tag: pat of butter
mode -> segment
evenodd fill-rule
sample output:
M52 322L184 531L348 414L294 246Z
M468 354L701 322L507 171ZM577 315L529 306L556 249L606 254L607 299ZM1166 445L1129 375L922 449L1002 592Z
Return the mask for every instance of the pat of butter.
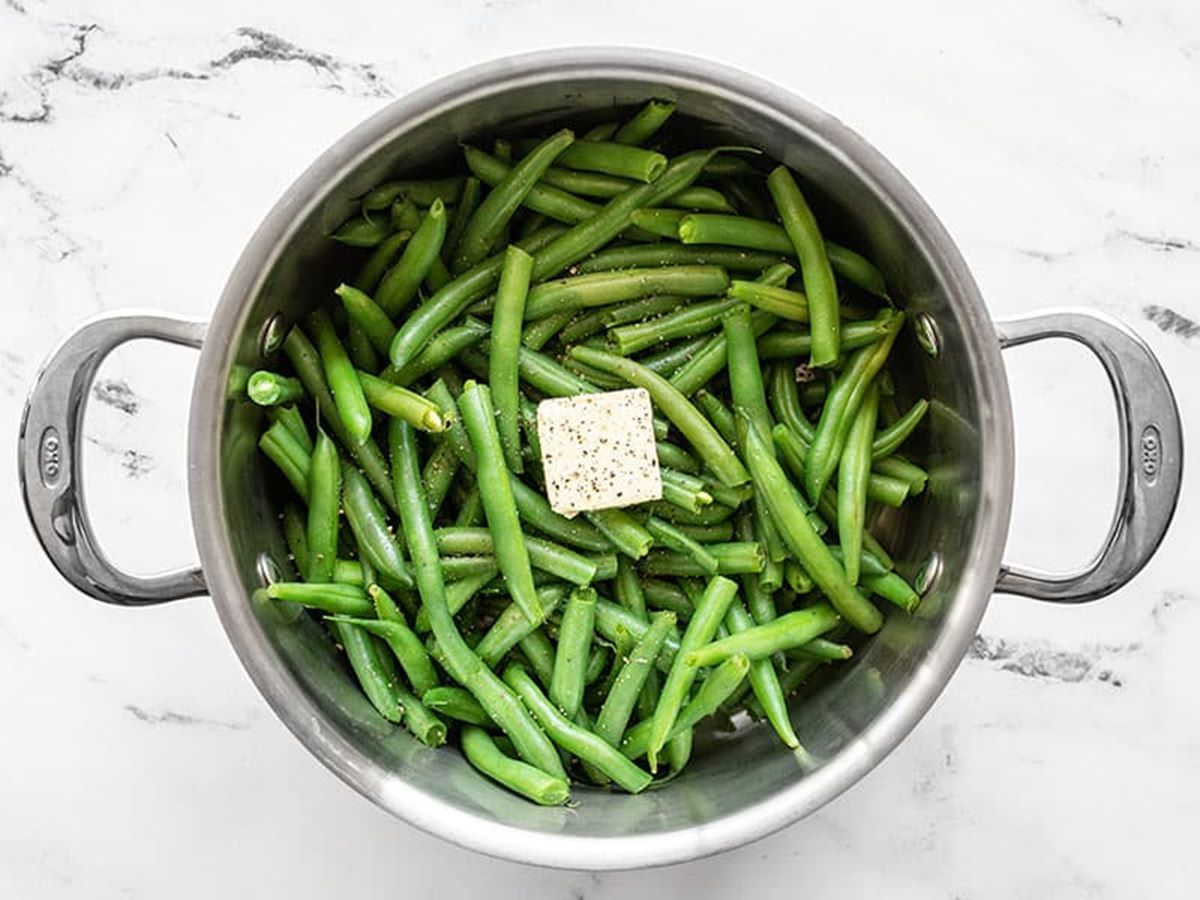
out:
M638 388L549 399L540 402L537 410L538 430L547 495L552 509L568 518L580 511L629 506L662 498L662 481L657 456L650 397L645 389Z

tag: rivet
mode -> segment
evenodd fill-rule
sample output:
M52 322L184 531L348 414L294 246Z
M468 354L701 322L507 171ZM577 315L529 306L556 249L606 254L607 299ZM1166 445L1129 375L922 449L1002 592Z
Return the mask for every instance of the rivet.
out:
M256 563L256 570L259 577L264 586L268 586L281 580L281 572L275 560L268 553L261 553L258 557Z
M265 358L272 356L279 350L286 336L287 330L282 314L277 313L270 316L263 325L260 340L260 354Z
M936 323L930 314L922 312L917 314L912 321L917 340L921 347L932 357L939 357L941 339Z
M929 555L916 574L914 581L914 588L922 597L926 596L934 587L942 572L943 567L942 556L935 551Z

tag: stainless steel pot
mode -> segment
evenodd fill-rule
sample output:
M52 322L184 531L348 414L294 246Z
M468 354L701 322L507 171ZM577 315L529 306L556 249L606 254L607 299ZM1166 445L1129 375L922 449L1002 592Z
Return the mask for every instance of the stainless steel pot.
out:
M232 274L210 325L147 314L109 315L81 326L50 358L31 393L21 430L21 475L31 520L51 561L77 588L105 602L139 606L208 592L244 667L277 714L314 755L351 786L387 810L431 833L499 857L544 865L599 869L651 866L702 857L758 838L811 813L861 778L913 728L957 669L993 591L1009 592L1056 602L1080 602L1106 595L1128 581L1152 556L1172 517L1181 480L1182 436L1178 410L1162 370L1146 346L1124 326L1089 311L1059 311L993 324L958 249L917 193L885 159L836 119L772 85L701 60L631 49L544 52L495 62L449 77L392 104L330 148L282 197L250 242ZM636 797L581 789L576 809L539 809L478 777L453 750L431 751L381 722L339 668L329 665L330 649L306 618L291 620L261 598L263 581L287 564L285 548L263 489L255 443L260 412L237 396L238 375L272 357L286 329L315 300L312 285L328 285L337 251L323 235L352 212L354 198L379 181L447 153L462 139L508 126L641 101L651 95L675 98L681 111L711 124L715 132L760 146L819 186L821 216L877 260L916 318L899 347L904 394L934 401L923 457L931 472L930 488L918 504L884 523L901 571L917 580L926 597L916 616L896 615L843 674L794 711L796 723L817 763L806 772L762 727L714 737L683 776L662 788ZM148 578L120 572L102 556L88 523L79 470L82 413L93 376L108 351L138 337L202 347L191 407L189 450L190 500L202 567ZM1111 381L1119 415L1121 463L1118 505L1109 535L1093 562L1079 572L1047 576L1002 562L1013 483L1013 427L1001 348L1052 336L1080 341L1098 356Z

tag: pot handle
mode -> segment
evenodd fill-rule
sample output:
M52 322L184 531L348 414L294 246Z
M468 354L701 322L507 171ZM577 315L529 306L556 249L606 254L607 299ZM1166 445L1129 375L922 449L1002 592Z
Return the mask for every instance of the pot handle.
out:
M1175 399L1163 369L1145 342L1127 327L1108 316L1090 310L1068 309L997 321L996 328L1002 349L1052 337L1076 340L1094 353L1109 377L1117 407L1120 442L1120 480L1115 515L1107 537L1096 557L1079 571L1062 574L1048 574L1005 563L1000 568L995 590L1053 602L1076 603L1094 600L1114 592L1134 577L1155 553L1172 518L1180 491L1183 459L1182 425Z
M98 600L119 605L147 605L206 593L202 571L197 566L149 576L132 575L116 568L104 555L94 535L83 498L81 470L83 413L99 366L113 349L131 340L150 338L199 349L205 335L206 323L147 313L123 313L100 316L83 324L62 343L44 365L26 403L19 434L18 453L22 491L30 520L45 552L59 572L78 589Z

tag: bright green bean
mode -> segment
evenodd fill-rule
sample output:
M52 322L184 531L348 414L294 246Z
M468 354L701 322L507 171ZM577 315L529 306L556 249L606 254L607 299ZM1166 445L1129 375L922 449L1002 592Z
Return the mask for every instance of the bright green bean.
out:
M505 461L510 471L520 474L523 470L521 455L518 410L518 358L526 299L533 262L532 256L515 246L509 245L500 278L492 324L493 333L490 345L489 366L489 384L496 412L498 431Z
M595 529L605 537L614 548L631 559L640 559L648 553L653 544L653 538L643 526L621 509L604 509L606 510L585 511L584 515Z
M675 615L670 612L656 612L650 618L650 626L633 648L608 692L594 725L595 734L614 747L621 747L621 741L642 690L653 671L656 662L667 638L675 628Z
M428 708L449 718L484 728L494 728L495 726L475 697L463 688L452 686L436 686L421 695L421 702Z
M673 209L654 208L635 210L631 217L633 224L653 235L673 239L677 237L679 223L687 213L683 210Z
M404 386L409 385L424 375L455 359L466 350L479 344L490 336L490 326L476 318L469 316L464 319L463 324L446 329L437 334L410 363L399 369L390 366L380 375L386 380Z
M374 615L374 607L361 586L333 583L287 582L276 582L267 586L266 593L269 598L331 613L362 617Z
M428 653L420 639L402 622L343 616L334 616L329 620L357 626L383 639L388 645L399 662L415 691L422 693L437 686L439 682Z
M836 627L842 619L830 604L821 603L780 616L767 624L753 626L681 655L686 666L703 667L716 665L737 654L744 654L752 660L767 659L774 653L800 646Z
M398 199L405 198L418 206L429 207L438 199L449 205L459 201L464 185L464 180L460 175L441 179L407 180L399 180L382 183L366 194L363 200L363 208L367 210L386 209Z
M721 567L718 558L709 548L691 539L670 523L656 517L652 516L647 519L646 528L654 537L656 542L688 558L707 575L716 575Z
M485 664L494 668L510 650L539 628L543 621L532 622L527 619L523 611L514 603L506 607L475 647L475 651ZM559 584L542 587L538 592L539 601L546 616L555 610L566 596L566 590Z
M574 719L582 701L593 635L596 594L589 588L576 588L571 594L563 611L559 631L554 668L549 688L549 698L568 719Z
M535 767L504 755L491 737L479 727L468 725L463 728L461 736L463 751L469 762L483 774L513 791L543 806L559 806L567 802L570 796L569 786L565 779L550 775Z
M597 576L597 566L593 560L566 547L532 536L525 536L525 541L531 565L537 568L578 586L588 586ZM490 531L485 528L443 528L436 531L439 552L445 555L485 555L494 554L494 540Z
M310 457L288 429L281 423L273 423L261 436L258 443L264 454L276 464L300 497L307 500Z
M642 182L651 182L663 175L668 166L668 159L659 153L617 142L580 140L576 142L562 152L557 161L561 165L567 168L600 173Z
M685 246L677 244L660 242L605 249L582 261L575 267L580 274L640 267L691 265L717 265L729 271L748 272L758 272L774 264L784 262L781 255L714 245L699 245Z
M310 566L304 577L311 582L327 582L332 579L333 567L337 554L337 539L341 486L341 471L337 451L333 443L323 430L319 430L313 454L310 461L308 484L308 523L306 535L310 558Z
M366 479L349 463L342 465L342 504L347 522L354 537L360 553L373 568L393 582L408 589L414 585L403 558L400 547L388 526L385 514ZM310 528L309 539L310 548L314 546Z
M637 793L645 789L652 780L651 776L633 764L617 750L596 735L576 725L564 716L541 691L523 668L516 664L508 666L504 674L504 680L517 694L555 743L581 760L591 764L627 791Z
M717 543L704 545L706 551L717 560L719 574L730 575L762 572L767 557L762 545L756 541ZM641 568L644 573L649 575L678 577L708 575L706 567L689 555L665 550L656 550L651 552L643 562Z
M373 424L370 410L354 368L334 330L332 323L324 310L317 310L310 314L308 321L320 358L326 381L332 393L338 417L354 445L362 445L370 436Z
M261 370L253 373L247 381L247 397L260 406L272 406L292 403L303 398L305 394L303 386L299 380L268 371Z
M375 294L375 301L388 316L394 319L412 303L420 286L440 252L445 238L447 227L445 208L441 199L436 199L420 222L399 260L384 276Z
M341 284L333 291L342 301L350 320L361 328L373 347L381 353L386 354L395 333L395 328L387 313L368 295L362 291L347 284Z
M929 407L928 400L920 399L902 416L889 426L878 431L875 437L872 447L872 460L879 460L894 454L913 432L923 419Z
M848 581L852 584L858 584L866 514L867 488L871 472L871 454L876 419L878 414L878 385L869 390L857 413L847 437L838 468L838 508L837 524L839 541L843 556L842 564Z
M619 354L627 356L658 344L713 331L720 326L721 316L736 305L739 301L726 298L690 304L660 318L646 322L626 325L610 329L608 333L609 340Z
M354 625L334 620L332 625L355 675L371 703L382 716L391 722L401 722L403 710L395 688L395 682L390 678L375 638L364 630Z
M722 293L729 286L729 279L724 270L716 266L666 266L650 268L623 270L571 276L538 284L529 293L525 308L525 319L535 320L563 310L602 306L662 294L685 296L703 296Z
M401 418L417 429L428 432L444 432L449 427L449 423L437 405L421 395L360 370L357 375L367 402L373 407L390 416Z

